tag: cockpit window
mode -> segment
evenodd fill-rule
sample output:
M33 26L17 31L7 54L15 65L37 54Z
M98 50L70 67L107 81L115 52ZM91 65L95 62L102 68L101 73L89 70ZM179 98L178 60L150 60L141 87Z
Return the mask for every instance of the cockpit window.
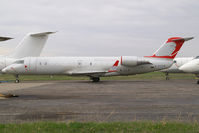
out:
M18 60L13 63L15 64L24 64L24 60Z
M173 63L177 63L176 59L175 61L174 59Z
M199 56L197 56L193 59L199 59Z

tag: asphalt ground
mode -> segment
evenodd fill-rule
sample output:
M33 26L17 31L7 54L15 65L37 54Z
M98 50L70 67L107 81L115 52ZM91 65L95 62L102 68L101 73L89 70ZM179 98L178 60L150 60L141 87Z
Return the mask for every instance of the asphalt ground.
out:
M72 121L88 122L92 121L99 122L122 121L124 122L131 121L148 120L159 121L163 120L180 121L194 121L199 120L199 86L195 80L168 80L170 81L162 80L116 80L112 81L104 81L97 83L93 83L89 81L29 81L16 84L14 83L0 83L0 93L6 94L11 93L19 96L20 97L6 98L0 98L0 123L24 122L47 121L61 121L65 122Z

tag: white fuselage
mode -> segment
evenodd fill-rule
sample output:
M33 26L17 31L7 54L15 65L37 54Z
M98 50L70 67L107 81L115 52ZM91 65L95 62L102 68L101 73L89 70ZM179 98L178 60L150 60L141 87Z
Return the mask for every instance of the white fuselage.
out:
M3 70L4 73L17 74L53 74L74 75L83 75L95 77L106 76L128 75L138 74L143 73L155 71L170 67L172 65L173 61L172 59L164 59L145 57L140 57L143 61L139 61L142 63L144 61L146 62L150 62L150 64L142 64L141 65L134 63L124 62L126 57L26 57L21 59L20 59L19 63L14 63L10 65L4 69ZM113 66L115 62L119 61L117 62L119 62L117 66ZM127 59L132 59L131 57Z

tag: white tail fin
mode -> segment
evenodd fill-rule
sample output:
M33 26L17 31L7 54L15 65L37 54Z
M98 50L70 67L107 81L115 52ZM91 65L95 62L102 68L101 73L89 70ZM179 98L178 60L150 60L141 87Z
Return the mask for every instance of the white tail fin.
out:
M24 37L24 38L19 44L16 48L9 56L9 57L14 58L21 58L29 56L40 56L41 52L42 51L47 39L49 34L56 33L54 32L44 32L40 33L30 33Z

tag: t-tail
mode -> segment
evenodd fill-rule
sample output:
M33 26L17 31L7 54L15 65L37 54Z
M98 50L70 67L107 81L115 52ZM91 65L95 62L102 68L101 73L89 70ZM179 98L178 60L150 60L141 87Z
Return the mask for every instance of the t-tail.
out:
M161 46L152 56L144 56L146 57L159 58L174 59L178 52L181 48L184 42L190 40L194 38L192 37L185 38L177 37L171 37L173 38L169 38L166 42L166 43Z
M31 33L27 34L15 49L9 56L8 54L8 57L15 58L21 58L29 56L40 56L41 52L42 51L47 39L48 39L48 35L56 32L43 32L41 33Z

